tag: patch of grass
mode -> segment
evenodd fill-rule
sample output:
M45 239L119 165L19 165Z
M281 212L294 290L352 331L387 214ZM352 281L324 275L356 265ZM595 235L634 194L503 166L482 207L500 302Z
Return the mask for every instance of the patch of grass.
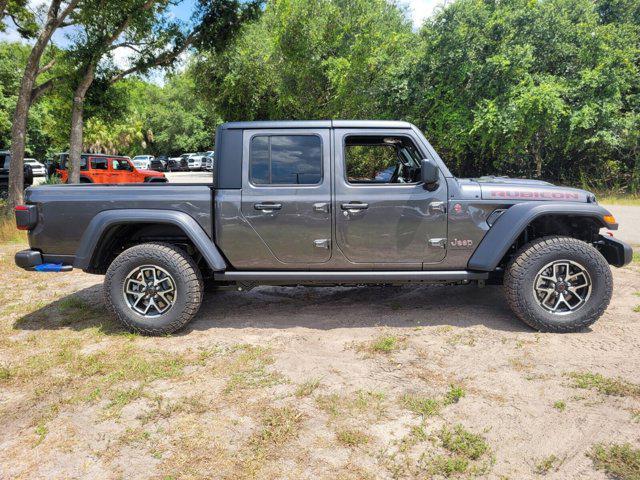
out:
M71 295L62 299L57 303L57 307L62 319L62 325L71 325L86 320L91 320L97 318L104 317L105 313L104 309L89 303L75 295Z
M443 403L446 405L456 404L460 399L464 397L466 394L465 390L461 387L455 384L451 384L449 390L445 396Z
M552 454L537 461L534 467L534 473L541 475L545 475L551 471L557 471L562 464L564 459L561 459L555 455Z
M13 370L7 366L1 365L0 366L0 382L2 382L10 380L13 376Z
M27 235L25 231L18 230L16 227L15 218L12 212L4 205L0 205L0 244L14 244L27 243Z
M336 437L339 443L345 446L350 447L357 447L365 444L369 442L370 438L367 434L359 430L355 429L341 429L336 432Z
M635 263L640 263L640 250L639 250L636 248L634 248L634 250L632 260Z
M402 397L401 400L403 407L424 418L422 419L435 415L439 413L440 409L440 404L437 400L430 398L407 394Z
M477 460L482 456L489 451L489 447L481 435L475 434L464 429L463 425L455 425L452 431L444 426L438 435L443 447L450 452L458 455L470 460Z
M37 425L35 429L35 432L37 436L38 434L38 438L36 441L36 446L40 444L45 438L48 433L48 428L45 422L44 421L40 421Z
M458 333L453 335L449 337L446 341L449 345L455 346L459 345L474 346L476 342L476 336L471 332L467 332L463 333Z
M316 402L319 408L330 416L332 420L338 420L348 416L351 417L356 414L364 415L376 418L382 418L386 413L385 393L380 392L359 390L352 394L342 395L336 393L327 395L320 395L316 397Z
M433 476L440 476L449 477L466 473L469 466L469 461L465 458L458 456L436 455L431 461L427 470Z
M640 313L640 305L638 305L634 307L633 310L636 313Z
M289 406L274 408L267 409L262 418L262 428L258 435L254 439L254 444L262 446L267 445L273 445L278 446L283 444L290 439L297 437L303 417L303 414L294 408Z
M482 437L466 430L459 424L450 429L444 426L432 441L439 440L441 446L446 452L436 455L425 452L421 457L418 467L425 473L424 478L462 476L469 478L486 474L491 460L485 458L490 451L489 447Z
M634 195L625 195L609 194L605 194L598 197L598 203L608 205L640 206L640 196Z
M307 397L313 394L320 386L320 379L312 379L298 385L294 393L296 397L300 398Z
M566 402L561 400L557 400L559 401L554 402L553 407L558 410L562 412L566 409Z
M385 354L389 354L400 349L404 348L406 342L405 339L394 335L383 335L361 346L360 350L374 354L378 353Z
M114 413L119 413L125 406L134 401L142 397L143 393L143 389L140 385L138 387L121 390L115 390L112 395L109 403L107 409Z
M637 423L640 423L640 409L631 409L630 411L632 420Z
M244 345L239 347L235 357L220 368L223 373L232 372L224 389L224 393L229 394L239 390L254 388L262 388L284 383L285 379L280 373L270 371L268 367L275 362L268 349L258 346Z
M600 445L595 445L587 455L591 458L596 469L605 471L611 477L622 480L640 480L640 449L633 448L629 443L624 444Z
M640 385L634 384L623 379L606 377L600 374L588 372L573 372L568 375L573 381L573 388L594 389L601 393L606 395L640 397Z

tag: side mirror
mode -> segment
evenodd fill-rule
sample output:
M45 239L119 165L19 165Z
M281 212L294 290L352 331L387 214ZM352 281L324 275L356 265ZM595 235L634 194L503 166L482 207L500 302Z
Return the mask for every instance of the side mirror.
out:
M427 159L423 159L421 162L421 180L424 184L424 188L428 190L435 190L437 187L439 179L439 171L438 167Z

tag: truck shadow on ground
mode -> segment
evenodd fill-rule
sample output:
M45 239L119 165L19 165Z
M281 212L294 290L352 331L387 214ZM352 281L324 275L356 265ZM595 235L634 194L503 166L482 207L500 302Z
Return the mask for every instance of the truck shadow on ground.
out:
M535 332L515 317L506 304L501 288L493 286L482 288L471 286L406 285L402 286L335 287L259 287L247 292L219 291L206 293L200 310L195 319L176 335L184 335L190 332L222 328L250 328L283 329L298 327L322 330L343 328L441 326L467 327L482 325L493 330L529 333ZM107 334L120 334L126 331L104 307L102 285L98 284L76 292L17 319L13 327L24 330L43 330L68 328L78 330L97 328Z

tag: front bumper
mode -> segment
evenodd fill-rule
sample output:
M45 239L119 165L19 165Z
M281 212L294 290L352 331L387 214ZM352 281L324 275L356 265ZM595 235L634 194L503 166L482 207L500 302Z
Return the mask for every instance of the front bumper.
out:
M601 236L597 244L600 251L610 265L617 267L622 267L632 262L633 258L633 250L631 246L613 237L607 236Z
M15 255L15 262L17 266L26 270L31 271L54 272L63 272L72 270L74 266L61 263L46 263L43 258L41 252L31 249L27 249L17 252Z

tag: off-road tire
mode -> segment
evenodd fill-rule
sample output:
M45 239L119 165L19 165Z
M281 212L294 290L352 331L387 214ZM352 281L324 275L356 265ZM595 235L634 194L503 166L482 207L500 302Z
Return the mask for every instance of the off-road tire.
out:
M540 331L561 333L578 331L591 325L602 315L609 305L613 289L612 273L606 260L597 249L587 243L570 237L550 236L534 240L522 247L507 266L504 278L504 289L508 305L520 319L533 328ZM563 315L556 315L542 308L535 297L533 284L539 271L546 265L557 260L567 260L577 262L585 268L591 277L592 287L591 295L586 302L574 312Z
M104 283L106 305L127 328L136 332L147 335L163 335L172 333L180 329L190 322L199 310L203 295L203 280L200 271L194 261L185 251L171 244L159 243L146 243L131 247L116 257L107 270ZM126 276L137 267L143 265L155 265L169 272L175 281L177 289L175 304L165 313L155 318L148 318L133 311L127 304L123 294L123 286Z

